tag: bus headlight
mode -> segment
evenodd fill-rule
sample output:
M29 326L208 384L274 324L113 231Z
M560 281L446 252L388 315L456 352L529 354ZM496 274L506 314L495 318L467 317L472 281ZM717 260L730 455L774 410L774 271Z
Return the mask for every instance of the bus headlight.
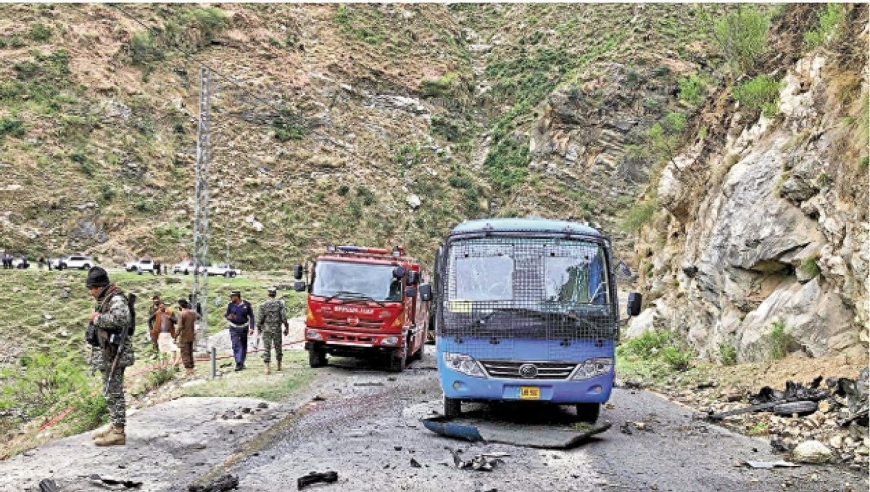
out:
M443 355L444 361L447 367L451 369L473 377L485 378L487 376L476 360L468 355L457 353L444 352Z
M613 358L592 358L594 359L589 359L578 365L572 377L573 380L579 380L590 379L594 377L609 373L612 371L613 365Z
M306 336L308 339L315 340L323 340L323 338L321 334L315 330L307 330L306 332Z

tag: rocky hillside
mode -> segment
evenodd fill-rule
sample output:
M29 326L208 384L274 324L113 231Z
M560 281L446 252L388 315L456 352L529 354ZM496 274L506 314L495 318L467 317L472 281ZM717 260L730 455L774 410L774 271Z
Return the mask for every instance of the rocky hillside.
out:
M814 356L856 344L867 321L867 157L866 6L784 5L747 6L685 5L436 5L7 5L0 7L0 51L7 62L0 69L0 248L36 256L82 250L114 263L145 254L169 263L186 257L191 247L199 72L201 63L213 68L211 253L220 260L227 254L244 269L283 269L332 243L403 244L415 255L430 261L436 244L453 225L470 217L532 215L590 221L615 237L620 256L637 266L650 308L633 330L652 325L678 328L705 356L733 343L748 358L774 321L786 324L798 347Z
M868 275L870 271L868 244L868 38L866 6L802 7L791 9L780 24L772 26L776 47L759 60L756 68L730 87L710 94L702 108L700 121L707 138L697 138L674 154L644 198L652 206L636 249L649 308L633 323L629 333L636 334L650 327L670 327L682 332L700 353L715 359L761 360L793 353L811 357L850 354L866 360L868 333ZM748 98L738 102L747 84L772 81L764 108L747 107Z
M292 264L330 242L401 243L426 260L448 228L469 217L535 214L595 221L612 234L623 234L615 226L647 178L649 163L625 157L625 147L639 142L647 129L681 104L676 95L677 82L715 60L707 28L713 8L617 5L222 5L218 8L188 5L111 7L107 5L3 6L0 23L3 85L0 93L3 145L0 208L3 247L36 254L84 250L115 261L147 253L167 261L182 259L190 248L199 64L214 67L212 134L212 254L222 259L228 249L243 268L273 268Z

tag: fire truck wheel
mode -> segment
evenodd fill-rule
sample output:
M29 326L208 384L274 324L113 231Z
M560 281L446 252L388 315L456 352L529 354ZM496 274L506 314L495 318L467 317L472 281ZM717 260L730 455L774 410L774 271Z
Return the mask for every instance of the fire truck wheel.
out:
M404 346L398 349L391 355L390 360L390 370L393 372L400 372L404 371L407 365L407 343Z
M581 422L595 423L599 416L601 407L600 403L581 403L576 405L576 410L578 418Z
M449 398L445 396L444 399L444 416L450 418L456 417L460 416L461 412L461 400Z
M311 368L323 367L327 365L327 359L326 352L321 349L313 348L309 350L309 364Z

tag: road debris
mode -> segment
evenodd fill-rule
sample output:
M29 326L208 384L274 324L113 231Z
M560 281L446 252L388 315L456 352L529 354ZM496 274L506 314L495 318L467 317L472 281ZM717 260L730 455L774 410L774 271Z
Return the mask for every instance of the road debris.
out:
M297 478L297 491L316 483L335 483L338 479L338 474L334 471L329 471L324 473L312 472L307 475Z
M54 481L50 479L44 479L40 481L39 486L40 492L61 492Z
M538 424L522 422L515 419L500 419L491 415L474 412L469 412L455 418L441 417L427 418L420 420L428 430L444 436L469 441L481 441L508 444L526 447L546 449L565 449L575 447L589 440L591 436L607 431L613 425L606 421L593 424L571 422Z
M490 488L485 486L482 482L475 482L474 485L475 487L474 492L498 492L498 489L494 487Z
M356 387L375 387L384 386L384 382L357 382L353 384Z
M751 468L760 469L785 468L800 467L801 465L782 460L777 461L745 461L741 463L742 466L746 466Z
M107 485L109 486L120 485L126 488L139 488L144 484L141 482L136 482L128 480L117 480L109 478L104 478L96 474L93 474L88 476L82 477L88 479L92 483L96 485L103 486Z
M421 468L422 466L416 459L412 458L410 460L410 465L415 468Z
M187 490L190 492L224 492L238 488L239 480L238 476L227 474L222 476L210 483L204 486L200 485L190 485Z
M814 440L801 443L792 451L792 455L797 462L821 464L830 461L832 454L831 450L819 441Z
M810 404L826 399L830 396L830 392L818 388L823 378L819 376L807 386L787 380L785 390L781 392L767 386L761 388L758 393L749 396L751 405L743 408L717 413L708 413L707 418L711 420L720 420L727 417L753 412L772 411L778 406L786 410L791 407L782 407L782 405L800 402L801 404L794 407L808 409ZM786 416L790 414L799 412L786 412Z
M471 460L462 460L459 456L459 452L449 447L445 447L452 455L455 467L459 469L469 469L477 471L491 471L499 464L505 464L505 461L501 459L501 456L497 457L491 457L491 453L487 453L475 455Z

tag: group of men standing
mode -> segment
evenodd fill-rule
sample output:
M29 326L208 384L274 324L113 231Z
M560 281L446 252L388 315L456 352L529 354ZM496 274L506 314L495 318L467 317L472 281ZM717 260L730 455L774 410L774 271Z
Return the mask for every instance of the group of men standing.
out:
M235 360L235 371L244 370L248 344L248 336L253 334L257 327L264 344L263 358L265 366L265 374L271 374L271 352L274 345L276 364L276 371L282 371L283 346L282 334L287 335L289 331L289 326L284 305L276 299L277 288L270 286L267 290L268 298L259 306L256 320L250 302L242 299L240 291L232 291L224 316L227 321Z
M101 371L110 420L110 424L94 431L92 436L97 446L125 445L126 408L123 385L125 369L135 363L135 356L131 336L134 330L135 316L132 299L110 280L106 271L99 267L91 267L86 278L86 287L96 303L90 317L90 324L86 338L94 346L91 359L93 369ZM259 307L256 319L250 302L243 300L239 291L232 291L225 315L229 325L237 371L243 370L247 351L247 338L258 327L264 343L265 374L271 374L270 353L274 345L277 369L281 370L283 335L288 335L289 327L284 304L276 299L277 288L268 287L268 297ZM162 351L178 350L188 376L194 373L193 345L195 340L195 324L202 311L192 309L189 300L180 299L176 302L181 313L178 317L158 296L154 296L149 311L149 335L155 348Z

